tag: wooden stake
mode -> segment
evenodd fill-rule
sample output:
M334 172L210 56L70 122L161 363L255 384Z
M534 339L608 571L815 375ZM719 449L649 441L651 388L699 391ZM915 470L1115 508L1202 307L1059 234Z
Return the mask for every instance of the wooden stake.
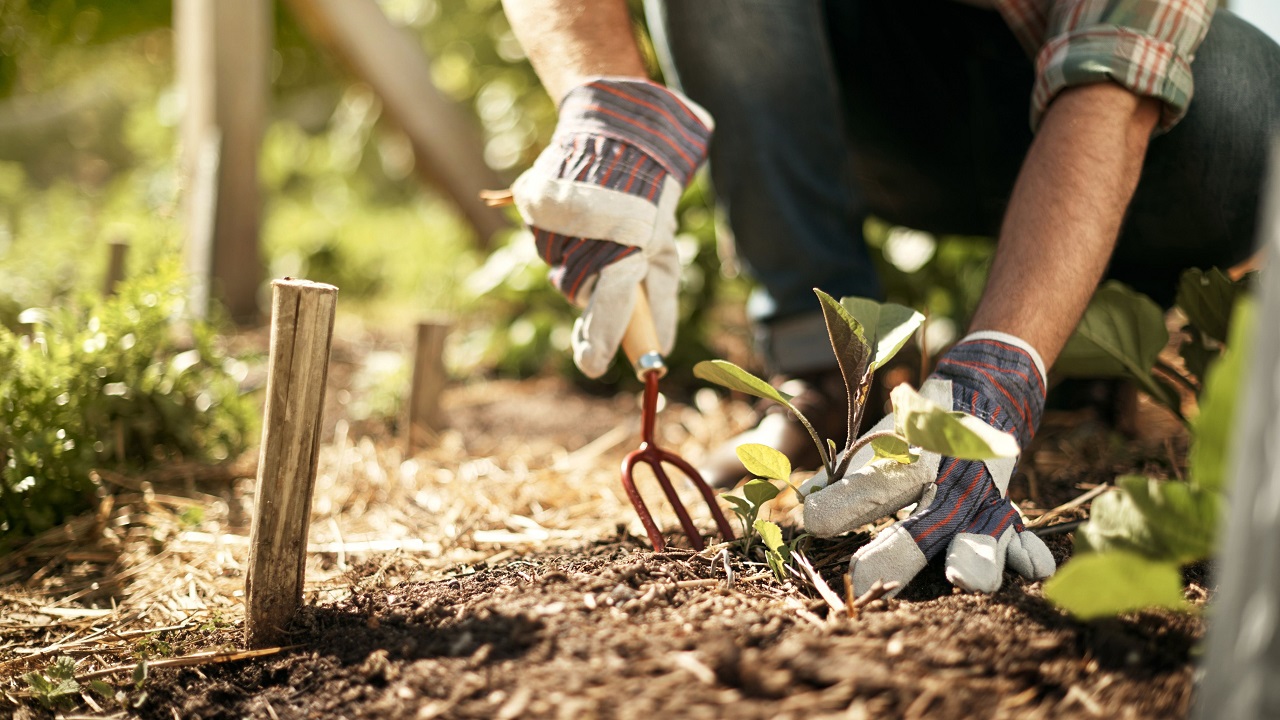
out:
M274 280L269 369L246 589L245 641L248 647L264 647L278 641L301 602L311 501L316 476L322 414L338 288L301 279Z
M443 357L445 341L450 325L444 322L421 322L417 326L411 389L408 413L407 449L410 454L441 429L443 425L440 409L440 399L447 380Z
M103 294L107 296L115 295L116 287L124 278L124 268L128 250L128 244L122 240L116 240L109 243L108 250L109 254L107 270L104 277Z

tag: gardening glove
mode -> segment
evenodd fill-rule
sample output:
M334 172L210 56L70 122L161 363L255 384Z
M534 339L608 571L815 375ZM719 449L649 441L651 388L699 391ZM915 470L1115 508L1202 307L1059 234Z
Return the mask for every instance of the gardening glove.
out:
M551 281L571 302L584 309L573 330L574 363L590 378L603 375L615 355L634 309L637 287L642 283L648 295L661 352L669 353L675 341L680 264L673 239L676 227L676 207L684 188L705 157L713 123L709 114L682 94L642 79L598 78L571 89L560 104L558 124L550 144L512 186L513 199L524 221L531 227L539 255L549 264Z
M1051 576L1057 567L1051 553L1037 535L1025 530L1019 511L1006 497L1008 484L1016 466L1017 458L967 461L923 451L916 463L902 464L890 459L871 461L874 452L867 448L854 457L849 466L856 469L831 484L822 472L800 488L805 497L805 528L816 535L827 536L845 532L917 502L912 516L882 531L872 542L858 550L849 564L854 593L863 594L878 580L898 582L903 588L928 562L946 550L946 576L954 585L969 591L992 593L1002 585L1005 564L1030 580ZM1045 372L1037 351L1018 338L1003 333L985 332L970 334L943 356L920 393L940 406L972 414L998 430L1012 434L1022 448L1031 440L1044 408ZM892 414L871 432L892 428Z

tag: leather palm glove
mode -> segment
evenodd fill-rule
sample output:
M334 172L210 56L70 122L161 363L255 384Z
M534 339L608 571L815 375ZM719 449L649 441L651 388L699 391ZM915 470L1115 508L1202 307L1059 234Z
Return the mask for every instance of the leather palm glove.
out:
M873 541L859 549L849 563L854 594L862 595L878 580L899 582L903 588L928 562L946 551L946 578L955 585L969 591L992 593L1001 587L1005 565L1031 580L1049 577L1056 569L1054 558L1039 537L1025 529L1019 511L1005 496L1017 459L966 461L923 451L918 461L905 465L892 460L870 461L874 454L868 446L850 462L851 471L833 483L821 472L800 488L806 496L804 514L806 529L821 537L844 533L917 502L912 516L883 530ZM1023 340L1003 333L983 332L969 335L946 353L920 392L939 406L972 414L993 427L1013 435L1021 448L1030 441L1044 409L1045 371L1038 353ZM871 431L893 428L892 414Z
M674 343L677 323L680 264L674 243L676 207L685 186L705 158L714 121L705 110L678 92L641 79L597 78L569 90L560 105L558 123L550 144L511 187L515 205L533 233L538 252L551 268L551 282L583 312L575 324L572 343L575 363L588 377L602 376L615 356L635 304L636 289L642 282L649 299L662 353L669 353Z

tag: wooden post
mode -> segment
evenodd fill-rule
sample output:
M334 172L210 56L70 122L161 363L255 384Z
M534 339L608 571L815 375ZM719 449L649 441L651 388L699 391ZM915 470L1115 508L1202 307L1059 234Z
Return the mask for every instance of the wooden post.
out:
M507 182L485 164L480 133L458 105L438 90L432 79L429 61L417 39L390 22L375 0L286 0L286 4L310 36L346 65L354 75L368 84L380 98L387 114L409 137L415 156L415 170L428 182L444 191L477 232L480 248L489 249L491 235L511 225L502 213L484 204L478 197L479 190L505 187Z
M443 356L446 337L451 325L444 322L420 322L417 326L411 389L408 411L407 449L410 453L427 442L442 426L440 399L447 379Z
M106 271L104 275L103 292L105 296L115 295L117 285L124 279L125 271L125 263L128 251L128 243L122 240L112 240L108 246L108 262Z
M261 205L258 178L258 154L266 122L272 39L272 3L256 0L173 0L177 76L184 104L181 130L184 213L188 234L199 236L186 247L188 267L200 283L208 284L193 294L197 300L203 295L221 300L232 320L241 324L258 323L262 316L257 302L264 269L259 247ZM211 160L205 156L211 147L218 155ZM212 179L200 177L212 171ZM205 203L215 203L211 211Z
M246 579L246 609L245 640L248 647L261 647L278 641L301 602L311 501L316 475L322 416L337 293L335 286L288 278L274 282L269 366L248 573Z
M1230 511L1222 518L1224 537L1216 564L1218 592L1210 608L1204 680L1199 688L1194 715L1200 719L1257 720L1280 717L1280 580L1280 453L1280 356L1280 277L1274 264L1280 259L1280 141L1272 147L1269 179L1260 226L1263 250L1270 255L1271 267L1263 273L1258 322L1253 331L1253 347L1240 385L1229 490Z

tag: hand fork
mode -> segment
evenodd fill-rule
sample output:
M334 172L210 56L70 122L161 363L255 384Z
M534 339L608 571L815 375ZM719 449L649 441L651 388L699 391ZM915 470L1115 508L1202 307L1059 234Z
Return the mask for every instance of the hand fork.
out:
M680 499L663 465L670 464L684 473L699 491L709 506L721 536L726 540L734 539L735 535L718 504L713 492L693 466L676 454L658 446L655 437L657 403L659 394L658 381L667 371L657 338L646 293L638 287L636 305L622 341L622 347L645 386L642 409L642 444L623 459L621 470L622 484L643 525L654 550L661 553L665 548L665 541L634 484L633 472L638 463L649 466L674 510L685 533L695 550L703 550L705 543Z

